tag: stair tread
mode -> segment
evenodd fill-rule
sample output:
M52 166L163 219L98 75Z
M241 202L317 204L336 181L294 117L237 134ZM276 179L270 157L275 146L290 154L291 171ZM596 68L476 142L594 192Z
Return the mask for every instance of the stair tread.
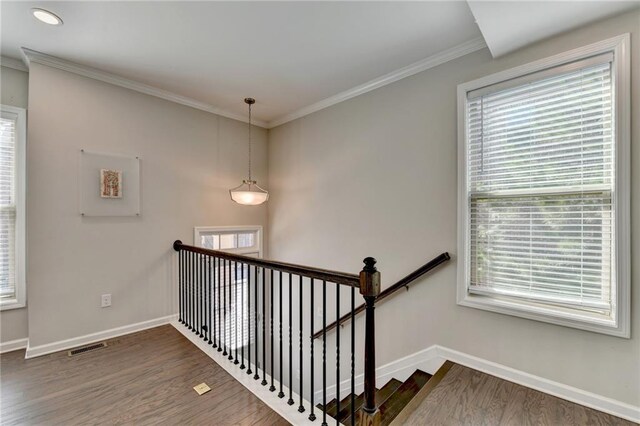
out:
M432 376L429 374L420 370L417 370L401 385L379 406L381 417L381 424L387 425L393 420L428 381Z
M326 409L327 415L328 415L335 418L337 413L337 399L335 398L330 401L330 402L326 404ZM321 410L323 410L323 405L321 404L317 404L316 407ZM343 406L344 400L342 402L341 400L341 411ZM346 401L349 397L348 395L345 399ZM379 389L377 389L376 392L379 392ZM391 379L394 380L396 379Z
M389 398L402 383L399 380L392 378L380 389L376 393L376 405L380 405ZM341 403L341 407L340 411L337 415L338 420L345 425L348 426L351 424L350 414L351 416L350 401L350 395L343 400L345 404ZM357 410L364 404L364 393L362 393L355 398L355 406Z
M327 414L331 413L331 412L336 410L337 399L335 398L334 397L326 406ZM320 408L323 406L319 405Z

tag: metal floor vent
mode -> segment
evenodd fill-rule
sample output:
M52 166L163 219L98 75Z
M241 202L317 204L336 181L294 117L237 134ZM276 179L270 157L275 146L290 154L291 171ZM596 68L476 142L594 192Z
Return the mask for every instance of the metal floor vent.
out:
M105 342L101 342L93 344L73 349L68 351L68 356L73 356L77 355L91 351L107 347L107 343Z

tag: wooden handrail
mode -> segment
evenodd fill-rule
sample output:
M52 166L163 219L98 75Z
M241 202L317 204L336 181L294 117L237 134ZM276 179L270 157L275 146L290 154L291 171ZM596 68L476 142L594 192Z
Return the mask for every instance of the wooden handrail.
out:
M380 293L375 300L376 304L382 300L390 296L405 286L408 290L408 285L431 270L450 259L450 255L446 252L444 252L427 263L404 277L391 286ZM348 321L352 315L351 311L341 317L326 327L327 332ZM357 315L365 310L366 305L362 304L356 308L353 315ZM323 333L323 329L319 329L313 336L314 339L321 337Z
M173 244L174 250L178 251L183 250L224 259L241 262L245 264L257 266L311 278L359 288L360 286L359 275L328 270L312 267L245 256L222 251L214 250L193 246L183 244L180 240L176 240Z

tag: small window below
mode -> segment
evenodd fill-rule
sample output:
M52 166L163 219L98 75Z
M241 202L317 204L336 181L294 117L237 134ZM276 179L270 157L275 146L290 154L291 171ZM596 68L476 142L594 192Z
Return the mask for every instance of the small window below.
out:
M262 257L261 236L262 227L257 226L241 226L237 227L196 227L194 231L194 242L196 246L214 250L227 251L231 253L247 255L258 257Z
M256 319L252 316L256 313L250 309L251 301L250 296L251 292L255 301L256 291L261 291L257 285L261 278L263 273L259 268L255 268L245 264L220 258L212 258L207 265L211 269L210 276L215 276L219 294L223 294L229 298L226 307L227 311L219 304L213 304L211 315L222 319L224 332L222 333L225 346L233 350L252 345L255 340L255 330L250 326ZM194 232L194 245L199 247L257 258L262 258L262 227L255 226L220 227L212 226L206 227L195 227ZM235 330L241 330L237 335L232 332Z

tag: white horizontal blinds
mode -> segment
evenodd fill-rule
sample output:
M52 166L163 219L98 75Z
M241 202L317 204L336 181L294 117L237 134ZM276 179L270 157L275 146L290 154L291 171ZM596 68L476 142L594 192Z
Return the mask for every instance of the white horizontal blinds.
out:
M15 180L16 174L16 119L3 115L0 119L0 299L10 299L15 297L15 236L16 214L16 184Z
M614 219L613 203L614 177L613 103L611 56L603 56L596 60L585 61L582 66L569 65L541 72L539 78L527 75L527 81L515 86L499 85L493 93L490 87L469 96L467 103L468 149L467 165L470 217L470 292L503 295L603 311L611 311Z

